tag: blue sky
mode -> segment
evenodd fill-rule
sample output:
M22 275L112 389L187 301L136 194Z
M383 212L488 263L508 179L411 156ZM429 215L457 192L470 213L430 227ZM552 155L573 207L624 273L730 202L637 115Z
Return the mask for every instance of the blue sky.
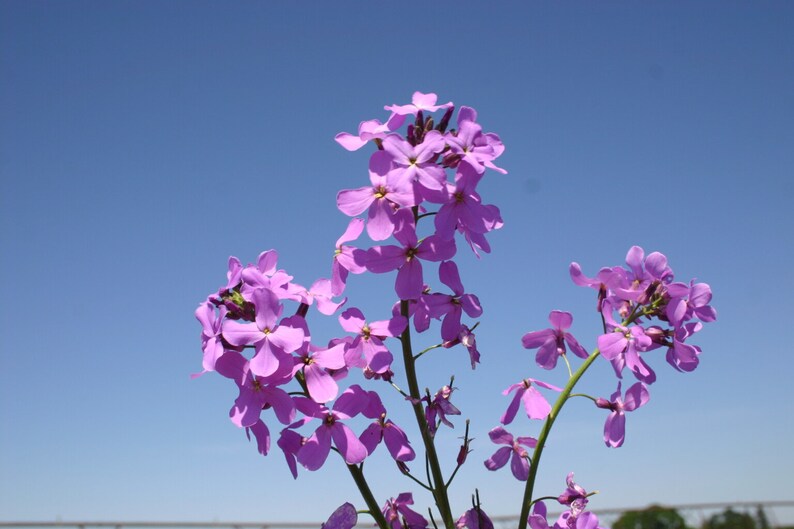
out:
M408 102L415 89L476 108L485 129L499 134L507 149L499 162L510 174L488 174L480 194L500 208L506 225L491 238L493 253L480 261L464 256L459 264L467 290L478 294L486 311L477 333L483 364L472 374L462 352L445 351L427 361L429 386L455 374L459 407L472 422L475 451L453 490L455 509L462 512L476 486L490 514L515 514L521 489L507 471L488 473L479 463L494 451L486 436L508 403L499 393L517 377L541 373L519 342L523 332L544 328L552 308L572 311L576 335L591 348L598 330L591 292L571 285L566 266L575 259L592 275L601 266L621 264L631 244L666 253L680 280L695 277L711 285L720 319L696 337L704 352L699 370L681 375L659 362L649 405L629 416L627 445L617 451L604 448L601 436L604 414L583 400L569 403L544 455L538 491L558 495L570 470L586 488L601 490L591 505L603 508L666 503L791 499L792 394L788 364L794 221L794 5L782 2L554 3L505 2L488 9L483 3L31 2L2 1L0 10L0 287L8 302L0 310L6 329L0 350L0 517L4 520L106 519L221 520L321 520L347 498L363 506L339 462L293 481L277 449L263 459L226 416L237 391L218 376L187 377L200 369L199 326L192 311L223 283L229 254L251 263L262 250L277 248L282 265L303 285L327 274L334 242L348 221L334 206L337 190L365 185L368 152L347 153L332 140L337 131L355 131L359 120L387 117L382 105ZM388 277L351 284L349 304L383 316L393 301ZM384 461L373 469L373 488L381 501L410 488ZM603 364L584 387L600 396L614 391L612 372ZM461 421L439 444L456 453ZM537 434L537 426L523 422L524 434ZM430 499L416 495L422 511Z

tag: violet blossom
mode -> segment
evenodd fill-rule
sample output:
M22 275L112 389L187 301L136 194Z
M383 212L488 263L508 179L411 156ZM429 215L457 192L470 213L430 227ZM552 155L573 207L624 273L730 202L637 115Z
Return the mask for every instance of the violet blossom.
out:
M303 342L304 334L302 330L277 323L283 311L283 307L271 289L260 288L253 291L252 296L255 308L255 322L249 323L243 323L231 320L226 320L223 325L223 337L232 345L236 346L255 345L256 354L251 360L250 366L253 373L259 376L270 376L286 366L291 370L292 362L289 353L298 349Z
M461 319L463 311L471 318L479 317L483 312L479 300L476 295L464 293L464 288L461 281L457 266L453 261L443 261L439 268L439 277L442 282L453 291L453 295L437 293L422 297L428 305L430 316L436 318L443 317L441 329L441 336L444 341L449 341L454 339L458 336L461 329Z
M312 471L319 469L325 462L330 451L332 441L346 463L350 465L361 463L368 455L367 449L349 427L342 422L359 414L368 405L368 394L358 386L352 386L339 396L331 409L308 398L298 397L294 399L298 410L308 417L320 419L322 423L305 442L297 453L297 459L303 466Z
M384 343L385 338L399 336L405 329L408 323L407 319L400 315L395 315L389 320L367 322L362 312L356 308L349 308L340 315L339 322L343 329L356 335L346 346L345 358L349 366L367 368L376 373L385 373L389 368L394 357Z
M391 529L425 529L429 526L427 520L421 515L408 507L414 503L411 492L406 492L398 495L398 497L389 499L381 510Z
M389 245L370 248L367 253L367 269L375 273L383 273L398 270L397 278L395 284L395 291L401 299L418 299L424 288L423 272L421 260L440 261L451 259L455 255L456 249L454 240L444 240L435 235L431 235L419 241L416 233L414 223L407 220L394 232L394 236L402 246ZM409 210L400 210L408 215L413 215Z
M461 411L450 402L451 395L455 388L445 385L438 391L432 399L428 396L422 398L427 404L425 411L425 417L431 436L434 436L440 423L444 424L453 429L454 425L447 419L447 415L460 415Z
M238 387L239 394L230 412L230 417L233 423L239 427L251 427L259 420L262 410L272 407L279 421L287 425L294 420L296 408L290 396L284 390L277 386L286 383L291 377L286 373L281 376L261 377L253 374L249 361L236 351L229 351L219 359L216 365L217 372L223 376L234 380Z
M545 369L552 369L556 366L558 358L566 353L566 343L572 352L581 358L585 358L589 356L587 352L578 342L572 334L566 332L572 324L573 319L571 314L563 311L553 310L549 315L549 320L553 328L540 331L536 331L525 334L522 338L522 343L525 348L530 349L539 348L536 357L536 364Z
M408 207L416 205L412 184L396 186L387 181L387 175L391 168L391 155L384 151L377 151L370 157L370 167L369 172L371 185L359 188L340 191L337 196L337 203L338 209L347 215L355 217L368 210L367 233L375 241L385 240L393 233L396 222L394 216L396 209L400 207Z
M625 439L625 412L633 411L648 402L649 398L649 393L646 386L642 383L638 382L631 386L626 392L624 397L621 396L621 383L619 382L617 387L617 391L611 395L610 400L599 398L596 401L596 406L600 408L607 409L611 411L605 422L604 431L604 441L608 447L616 448L621 446Z
M464 513L455 523L456 529L494 529L493 523L489 516L478 506L475 506Z
M535 448L537 445L537 439L530 437L521 437L515 438L501 426L497 426L489 432L489 438L496 444L508 445L498 449L489 459L484 462L487 469L494 471L503 467L509 459L511 462L511 470L515 478L523 482L528 479L530 467L529 462L529 455L526 448Z
M387 412L380 398L376 392L370 391L370 405L362 412L367 418L376 419L364 431L359 438L366 447L370 456L380 442L384 441L389 452L395 461L402 462L412 461L415 457L415 453L404 431L390 419L386 419Z

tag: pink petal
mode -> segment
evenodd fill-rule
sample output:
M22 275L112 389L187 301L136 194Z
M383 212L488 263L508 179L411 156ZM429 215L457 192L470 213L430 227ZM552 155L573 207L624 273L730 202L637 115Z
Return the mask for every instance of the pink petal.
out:
M361 441L357 438L350 428L340 422L336 422L330 429L335 446L339 450L347 464L352 465L360 463L367 457L368 451Z
M364 146L368 142L365 140L363 140L359 137L346 132L342 132L335 136L335 140L344 148L349 151L354 151L358 150Z
M388 450L392 456L397 461L412 461L415 457L415 453L410 444L406 434L391 421L387 421L383 431L384 440Z
M529 463L526 458L522 457L517 453L513 451L511 462L511 470L514 476L517 479L521 481L525 481L528 479L529 471Z
M369 207L375 199L375 195L371 186L367 186L356 189L346 190L340 191L337 195L337 206L340 211L349 216L355 216L359 215L369 208Z
M565 330L571 327L573 319L571 314L567 312L557 310L553 310L549 316L549 320L553 327L561 330Z
M223 325L223 336L231 345L238 346L242 346L254 344L264 340L265 336L263 332L259 329L255 323L249 322L242 322L234 320L226 320Z
M345 231L336 242L335 248L341 248L343 243L355 240L360 236L364 228L364 221L360 218L352 218L350 221Z
M530 387L525 392L522 399L524 404L525 410L529 418L532 419L544 420L551 411L551 407L547 400L534 388Z
M328 427L322 425L315 432L303 445L296 455L299 462L311 471L317 470L323 465L327 458L331 447L331 434Z
M424 287L422 266L419 259L413 258L408 261L399 269L395 285L395 291L400 298L404 300L419 299Z
M501 426L497 426L490 431L488 435L492 442L499 444L512 445L514 440L513 435L508 432Z
M338 386L335 380L320 366L316 363L312 363L304 368L304 373L308 390L310 395L313 400L319 403L324 403L332 400L338 395Z
M512 447L501 447L488 459L484 463L487 469L494 471L504 466L510 458L510 455L512 451Z

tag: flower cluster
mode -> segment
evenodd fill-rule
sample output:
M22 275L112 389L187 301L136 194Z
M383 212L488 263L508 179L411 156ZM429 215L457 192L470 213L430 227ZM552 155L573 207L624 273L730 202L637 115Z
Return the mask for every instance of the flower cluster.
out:
M471 449L468 424L452 475L445 478L433 443L441 426L454 427L452 416L462 415L453 402L453 381L420 394L416 365L418 358L434 349L464 346L472 370L481 359L473 331L484 311L477 296L465 289L455 260L459 243L469 247L477 257L492 251L486 235L504 225L498 207L484 203L477 188L487 170L506 174L495 162L505 149L498 135L484 131L473 108L437 103L436 94L415 93L410 104L386 106L387 119L361 122L357 134L339 133L335 140L348 151L373 146L369 162L369 184L338 192L337 208L351 219L336 242L327 275L304 287L279 266L276 250L264 251L252 265L230 257L225 284L198 307L195 314L202 326L203 373L215 372L235 383L239 391L229 413L232 422L254 437L259 453L269 454L273 425L280 425L276 442L295 478L300 467L312 472L324 466L333 449L347 465L380 529L425 529L430 522L412 508L413 494L403 491L380 506L365 483L362 464L382 442L401 473L430 490L445 528L487 529L493 525L477 499L470 511L453 518L446 490ZM529 513L535 472L554 414L544 391L558 393L556 407L564 405L578 379L599 354L611 363L619 379L626 368L639 380L622 395L620 384L610 399L590 397L598 407L609 410L604 436L608 446L619 447L625 438L625 414L648 402L647 386L657 378L643 357L654 349L667 348L667 361L681 372L695 369L701 349L685 342L715 317L708 285L675 283L665 256L633 247L627 259L628 268L604 268L591 280L575 262L570 270L574 283L596 289L605 331L592 354L569 332L574 320L569 312L551 311L549 329L527 333L521 340L525 348L538 350L535 359L538 367L552 371L562 357L570 375L564 388L526 376L503 391L512 398L498 425L488 436L501 447L484 463L492 471L508 463L515 478L528 483L519 528L549 529L542 501ZM370 318L343 298L351 274L392 274L395 299L389 300L383 313ZM425 482L411 474L408 464L418 456L406 430L391 419L384 392L400 393L395 402L412 407L424 451ZM597 529L597 518L584 510L588 495L570 477L559 502L570 507L554 528ZM549 425L538 439L506 432L522 405L529 420L546 420ZM309 311L313 305L320 317L337 317L339 335L321 340L312 336ZM330 529L350 529L358 520L352 504L343 504L325 524ZM412 332L423 335L431 345L416 354L412 348ZM574 375L567 351L584 361ZM365 231L372 244L358 242Z

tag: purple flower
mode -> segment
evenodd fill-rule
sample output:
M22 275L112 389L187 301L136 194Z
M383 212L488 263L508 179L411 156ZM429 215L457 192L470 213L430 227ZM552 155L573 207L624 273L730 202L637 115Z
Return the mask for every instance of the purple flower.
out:
M284 454L289 468L294 478L297 479L297 453L305 442L307 440L297 432L290 428L286 428L281 431L280 437L277 444ZM289 426L291 427L297 427L304 424L310 420L310 418L305 418Z
M569 506L572 514L577 515L583 511L588 502L587 497L587 493L584 488L574 482L574 473L572 472L567 475L566 482L567 488L558 498L558 503Z
M453 238L456 229L464 233L471 233L483 234L494 228L493 206L486 206L482 204L481 198L475 189L482 175L475 172L469 165L462 165L457 171L455 185L448 184L449 192L449 198L438 211L435 220L436 233L440 236L446 238Z
M373 373L383 373L389 370L393 357L391 353L382 341L387 337L397 337L406 329L408 322L402 315L395 315L392 319L367 323L363 314L358 308L349 308L339 316L339 322L344 330L356 334L352 341L347 344L345 354L347 365L364 368L368 367Z
M391 156L392 168L387 177L387 182L396 189L409 189L418 186L418 191L426 190L445 191L446 174L443 168L436 163L437 154L445 148L445 140L443 135L436 131L429 131L424 137L423 142L415 146L397 135L390 135L383 139L383 150Z
M482 174L487 166L505 175L505 170L494 165L492 161L503 152L504 147L496 134L484 135L481 126L473 121L466 120L459 123L459 128L456 134L447 134L447 140L451 153L460 159L460 164L466 164L472 167L477 173Z
M612 331L598 337L597 342L600 351L603 357L611 362L616 375L621 378L624 367L628 367L638 380L651 384L656 380L656 375L642 359L640 353L653 347L652 339L645 334L644 328L638 325L633 325L629 328L616 324L609 314L607 323L614 326ZM605 307L611 306L606 302Z
M290 281L294 278L282 270L276 270L278 254L275 250L269 250L262 252L258 258L256 266L248 266L240 272L242 280L242 285L240 291L246 300L252 301L252 295L255 290L263 288L271 290L276 294L279 299L296 299L290 288L291 286Z
M380 442L384 441L389 452L396 461L406 462L415 459L415 453L411 446L407 436L404 431L389 419L386 419L386 411L377 393L369 391L370 399L370 404L364 412L365 416L376 420L361 434L360 439L366 447L370 456Z
M503 391L503 395L507 395L515 390L516 392L510 404L500 420L502 424L506 425L511 423L515 417L521 402L523 402L527 416L531 419L537 419L542 420L546 418L551 410L551 406L545 398L534 386L538 386L560 392L561 388L534 379L528 378L510 386Z
M438 391L432 399L427 396L421 399L428 403L425 409L425 416L431 436L434 436L440 422L454 429L454 425L445 417L448 415L460 415L460 410L453 405L449 400L455 388L445 385Z
M668 286L668 293L671 298L666 309L666 314L669 321L674 327L680 327L684 322L696 317L704 322L711 322L716 320L716 310L709 305L712 295L710 286L705 283L695 283L693 279L688 286L682 283L674 283Z
M386 151L377 151L370 157L370 167L369 172L371 185L355 189L340 191L337 196L337 206L345 215L356 216L368 210L367 232L372 239L376 241L386 240L393 233L395 224L394 214L397 207L407 207L415 205L413 185L396 186L389 183L386 176L391 168L391 157Z
M609 280L609 286L618 298L643 304L647 303L651 294L656 293L657 289L673 280L673 273L668 264L666 256L658 252L654 252L645 257L643 248L637 246L632 246L625 257L629 270L618 267L614 268Z
M550 528L546 517L547 513L544 502L539 501L534 504L533 511L528 520L531 529L605 529L599 527L597 516L591 512L581 512L575 516L571 511L564 512Z
M555 529L606 529L599 526L599 521L596 514L592 512L582 512L576 515L568 510L561 515L559 519L555 524Z
M478 506L466 511L456 522L456 529L495 529L492 521L484 511Z
M625 397L621 397L621 383L619 382L616 392L611 395L610 400L599 398L596 402L596 406L605 409L612 410L606 420L604 430L604 439L607 446L615 448L619 447L623 444L625 437L625 412L633 411L648 402L649 398L649 393L646 386L642 383L638 382L631 386L625 393Z
M272 407L279 421L287 425L294 420L296 408L290 396L282 389L276 386L289 381L288 375L280 379L255 376L250 369L250 363L239 352L229 351L219 359L216 365L218 373L233 380L239 388L239 395L230 411L230 417L233 423L240 427L251 427L259 420L262 410Z
M328 370L340 370L346 366L344 354L346 344L341 342L327 348L310 347L305 351L301 351L295 359L296 371L302 369L309 395L315 402L324 403L334 399L338 393L338 386L334 378Z
M550 529L547 519L547 509L543 501L538 501L534 503L532 512L528 518L528 523L531 529Z
M536 357L536 364L545 369L552 369L556 366L558 358L566 353L566 344L571 348L572 352L581 358L588 358L588 353L571 334L565 331L572 325L572 315L567 312L555 310L550 313L549 318L552 328L528 333L522 337L523 346L528 349L539 348Z
M345 503L334 511L327 521L321 524L321 529L351 529L357 524L357 512L354 506L350 503Z
M458 336L454 339L443 343L443 347L448 348L452 347L458 344L462 344L468 349L472 369L476 369L476 364L480 362L480 354L477 348L475 334L471 332L470 328L462 324Z
M433 234L419 242L413 222L405 221L394 233L395 238L401 243L403 247L391 245L370 248L367 253L367 269L375 273L383 273L398 270L395 288L397 295L402 299L416 299L420 297L424 288L423 274L421 260L440 261L452 258L456 251L454 240L444 240ZM408 215L413 215L409 210L400 210Z
M389 499L381 510L387 522L392 529L426 529L428 525L427 520L422 516L408 507L414 503L410 492L406 492L398 495L397 499L393 498Z
M283 308L276 295L269 289L261 288L253 291L252 297L255 307L255 322L249 323L243 323L231 320L225 321L223 325L223 337L232 345L237 346L254 345L256 352L250 363L251 370L255 375L267 377L286 367L291 370L292 366L292 360L289 353L298 349L303 343L304 333L301 329L278 324Z
M439 268L439 276L441 281L453 291L453 295L438 293L423 297L427 302L430 316L436 318L444 317L441 328L441 336L444 341L454 340L460 334L462 313L465 311L468 316L473 318L478 317L483 313L478 297L472 294L465 294L456 263L452 261L443 261Z
M510 458L511 462L511 470L516 479L523 481L528 480L529 470L529 455L525 447L534 449L537 445L537 440L531 437L519 437L514 439L513 435L509 433L502 427L498 426L493 429L489 432L489 436L492 441L497 444L508 445L498 449L489 459L484 462L486 468L493 471L503 467Z
M342 422L359 414L368 404L368 393L355 384L340 395L330 411L326 406L319 404L308 398L296 397L295 402L298 410L308 417L320 419L321 423L312 436L308 438L297 453L297 460L309 470L313 471L318 469L324 464L330 451L332 442L343 457L346 463L350 465L361 463L367 456L367 449L349 427Z
M683 372L691 372L699 365L699 355L701 351L698 346L683 343L687 338L702 328L702 324L698 322L689 323L677 328L673 334L673 342L672 346L668 348L666 359L669 364L677 370Z

